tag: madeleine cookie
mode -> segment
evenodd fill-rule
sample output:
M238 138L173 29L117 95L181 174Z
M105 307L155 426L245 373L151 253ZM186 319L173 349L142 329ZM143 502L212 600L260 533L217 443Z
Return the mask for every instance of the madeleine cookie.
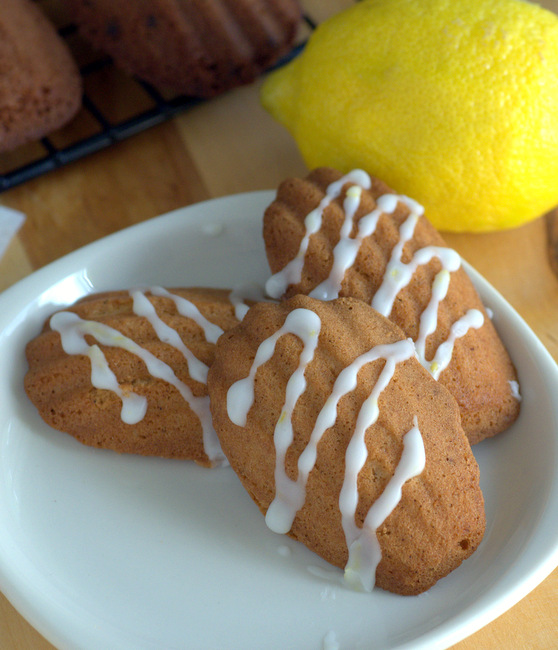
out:
M426 590L472 554L484 536L485 518L478 468L461 425L456 400L417 362L414 345L399 328L363 302L348 297L325 303L306 296L296 296L279 304L257 304L250 309L241 324L220 337L208 381L214 425L226 457L274 532L290 534L333 565L344 569L346 579L359 589L370 590L374 584L399 594L417 594Z
M301 20L301 10L298 0L151 0L147 2L115 2L111 0L70 0L69 4L81 33L97 48L110 54L122 69L147 81L163 92L171 91L199 97L210 97L240 85L249 83L291 49Z
M301 293L323 300L330 300L340 296L350 296L361 299L398 325L415 343L420 361L454 396L459 404L463 425L471 444L509 428L520 413L515 369L473 285L461 264L460 256L447 245L423 214L422 207L409 198L396 194L382 182L359 170L344 175L332 169L321 168L313 171L306 179L289 179L280 185L276 199L267 209L264 218L264 239L272 276L265 287L273 298L287 297Z
M208 466L222 463L223 456L212 425L206 382L208 369L213 361L216 341L223 332L239 322L235 314L235 307L228 291L201 288L165 290L159 286L144 290L120 291L91 295L49 318L42 333L27 345L26 352L29 368L25 378L25 390L44 420L54 428L69 433L84 444L121 452L194 460L199 464Z
M82 90L81 76L68 47L36 3L29 0L2 0L0 18L0 151L8 151L26 143L40 138L59 128L73 117L81 106Z

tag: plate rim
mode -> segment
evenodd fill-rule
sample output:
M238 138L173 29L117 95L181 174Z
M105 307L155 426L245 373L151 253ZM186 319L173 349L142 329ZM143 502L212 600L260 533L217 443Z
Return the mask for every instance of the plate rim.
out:
M184 206L136 224L129 226L83 246L40 268L0 293L0 344L7 324L12 322L22 309L51 286L55 277L57 282L84 267L79 262L80 257L93 255L96 250L115 245L124 240L131 231L137 232L161 229L168 223L178 219L192 220L197 212L210 204L230 205L231 201L242 203L249 201L266 203L274 194L274 190L260 190L253 192L245 192L214 198ZM558 540L551 552L537 563L535 569L515 584L514 588L504 593L490 606L473 615L465 615L463 621L455 625L455 617L424 633L412 642L393 646L398 648L447 647L471 635L497 618L516 604L543 581L558 565ZM522 335L528 337L530 345L534 345L543 362L542 367L546 375L558 378L558 369L556 362L526 322L518 313L488 281L463 259L464 266L485 302L485 295L512 312ZM9 579L4 570L5 558L0 555L0 586L3 593L23 617L27 619L46 639L53 638L43 613L35 610L34 604L26 601L25 594ZM15 302L11 316L5 318L2 307L11 301ZM68 266L76 267L71 271L61 272ZM39 285L35 291L28 292L38 281ZM556 474L553 482L557 482Z

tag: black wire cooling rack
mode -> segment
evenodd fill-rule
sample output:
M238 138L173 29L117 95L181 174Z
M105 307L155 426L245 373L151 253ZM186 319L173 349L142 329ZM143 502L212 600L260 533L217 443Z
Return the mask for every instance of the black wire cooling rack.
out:
M66 19L53 0L36 0L55 25L76 59L82 76L84 91L82 108L75 118L65 127L36 142L20 147L13 152L0 154L0 193L27 181L117 143L165 121L206 101L181 95L165 97L150 85L123 73L114 66L111 59L92 50L80 37L76 26ZM273 67L279 67L294 58L304 46L308 33L315 29L317 23L305 13L301 36L291 52ZM135 109L130 112L131 104Z

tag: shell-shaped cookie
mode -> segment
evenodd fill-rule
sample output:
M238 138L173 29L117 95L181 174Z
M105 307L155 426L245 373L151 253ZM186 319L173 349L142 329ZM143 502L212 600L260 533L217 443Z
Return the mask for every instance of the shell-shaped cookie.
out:
M80 73L69 49L41 8L41 4L28 0L2 0L0 18L0 151L9 151L31 141L39 139L61 127L75 115L81 106L82 84Z
M213 361L216 342L222 332L239 323L228 290L198 288L165 290L159 286L143 290L118 291L91 295L49 318L41 334L26 346L29 369L25 377L25 390L44 420L54 428L68 433L87 445L123 452L193 460L205 466L222 463L223 456L212 425L207 388L207 371Z
M413 344L400 329L363 302L348 297L325 303L305 296L296 296L279 304L260 303L252 307L240 325L221 336L208 380L213 420L225 455L273 531L290 534L332 564L344 569L348 581L366 590L375 585L400 594L416 594L426 590L472 554L483 537L485 520L478 468L461 425L455 399L416 361Z
M399 326L416 343L418 356L425 367L450 390L459 404L463 426L472 444L508 428L518 416L517 377L512 363L457 253L450 249L422 212L422 208L412 200L396 194L382 182L358 170L344 176L336 170L321 168L311 172L306 179L288 179L280 185L276 198L264 214L264 235L267 257L273 275L267 283L269 293L277 299L302 293L327 301L338 296L351 296L365 301Z

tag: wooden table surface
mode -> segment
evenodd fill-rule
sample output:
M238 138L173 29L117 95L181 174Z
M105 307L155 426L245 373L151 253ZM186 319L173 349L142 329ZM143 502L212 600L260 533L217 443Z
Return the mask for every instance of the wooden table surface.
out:
M259 107L258 97L260 82L205 103L167 122L86 158L0 194L0 203L24 211L27 221L0 262L0 291L50 262L88 243L111 233L179 207L209 198L246 191L275 188L284 177L305 173L306 169L290 136ZM447 240L502 293L533 329L553 356L558 360L558 278L552 273L547 256L545 219L541 218L521 228L503 233L479 235L447 235ZM527 597L498 619L455 646L460 650L480 650L508 648L558 648L558 569ZM0 649L5 650L45 650L53 647L30 626L0 593ZM319 21L351 3L347 0L315 0L303 3ZM547 0L543 5L558 11L558 0ZM114 87L114 102L126 101Z

